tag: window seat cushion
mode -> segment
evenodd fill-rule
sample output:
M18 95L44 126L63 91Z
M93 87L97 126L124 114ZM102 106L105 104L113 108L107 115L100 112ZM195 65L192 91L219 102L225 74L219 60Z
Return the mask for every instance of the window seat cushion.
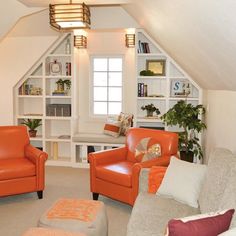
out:
M116 138L114 137L99 133L78 133L74 135L72 139L73 141L73 142L95 143L103 143L120 144L125 144L125 141L126 137L124 136L120 136Z

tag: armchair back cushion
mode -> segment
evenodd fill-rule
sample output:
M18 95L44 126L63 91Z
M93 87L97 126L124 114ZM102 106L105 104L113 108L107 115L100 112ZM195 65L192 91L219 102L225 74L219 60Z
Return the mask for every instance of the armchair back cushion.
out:
M176 150L178 150L178 136L174 133L161 130L154 130L150 129L150 130L143 128L135 129L137 128L130 128L128 132L126 142L126 146L128 147L127 160L133 162L137 162L137 158L135 156L135 150L140 141L144 138L146 138L151 137L155 139L157 143L159 143L161 147L161 156L169 156L174 155L176 154Z
M25 146L29 144L29 139L26 126L0 126L0 159L20 158L26 157L25 156L24 150ZM12 137L14 137L14 141L13 139Z

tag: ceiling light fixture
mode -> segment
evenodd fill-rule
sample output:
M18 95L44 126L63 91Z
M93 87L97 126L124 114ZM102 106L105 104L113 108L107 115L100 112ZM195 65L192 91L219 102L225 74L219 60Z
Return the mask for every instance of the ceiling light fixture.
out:
M74 38L74 46L79 49L83 48L87 48L87 37L86 37L82 35L75 35Z
M126 34L125 37L126 47L131 48L131 47L135 47L135 34Z
M90 12L89 8L86 4L82 3L72 3L72 0L70 0L70 3L66 4L51 4L49 5L49 9L50 23L52 27L58 30L69 30L85 28L90 28Z

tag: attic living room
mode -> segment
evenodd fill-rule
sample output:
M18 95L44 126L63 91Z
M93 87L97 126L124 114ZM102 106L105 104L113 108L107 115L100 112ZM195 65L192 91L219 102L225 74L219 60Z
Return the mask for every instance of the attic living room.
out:
M0 97L0 207L0 235L19 236L50 235L85 236L137 236L162 235L177 236L181 235L236 236L236 148L234 144L236 108L236 90L234 58L235 52L235 2L227 0L218 2L207 0L198 2L190 0L175 1L165 0L89 0L84 2L77 0L8 0L0 10L1 17L0 32L0 79L2 86Z

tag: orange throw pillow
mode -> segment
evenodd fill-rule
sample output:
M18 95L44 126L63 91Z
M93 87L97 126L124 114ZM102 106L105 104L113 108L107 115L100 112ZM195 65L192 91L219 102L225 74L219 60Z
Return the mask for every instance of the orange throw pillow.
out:
M148 193L156 193L161 184L165 174L167 167L159 166L152 166L149 173L148 180Z

